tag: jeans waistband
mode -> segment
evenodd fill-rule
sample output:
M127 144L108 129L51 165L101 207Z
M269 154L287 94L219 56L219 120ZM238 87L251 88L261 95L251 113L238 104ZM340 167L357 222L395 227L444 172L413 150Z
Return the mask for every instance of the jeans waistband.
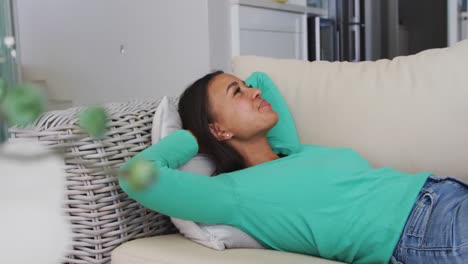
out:
M423 186L422 191L425 189L427 189L434 185L438 183L441 183L447 181L451 181L459 184L468 188L468 183L466 183L454 177L446 176L447 177L430 176L426 181L426 182Z

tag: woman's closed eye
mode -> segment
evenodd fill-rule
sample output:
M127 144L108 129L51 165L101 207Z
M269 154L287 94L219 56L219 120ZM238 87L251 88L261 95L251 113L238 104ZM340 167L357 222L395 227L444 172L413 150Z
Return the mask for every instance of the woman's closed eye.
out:
M252 88L253 86L249 84L249 85L244 81L242 81L242 82L245 87Z
M239 85L234 92L233 94L234 96L239 93L242 93L241 87ZM252 85L248 85L244 82L246 81L241 82L243 83L244 87L252 88Z

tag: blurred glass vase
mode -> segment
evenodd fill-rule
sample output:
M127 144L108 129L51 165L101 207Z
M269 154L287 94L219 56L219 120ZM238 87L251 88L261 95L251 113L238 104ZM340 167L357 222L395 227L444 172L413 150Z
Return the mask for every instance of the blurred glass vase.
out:
M3 250L0 256L0 263L59 263L70 243L71 229L62 212L65 185L63 159L46 148L36 142L7 142L0 145L0 175L2 179L3 188L0 192L0 208L2 212L0 219L0 244Z

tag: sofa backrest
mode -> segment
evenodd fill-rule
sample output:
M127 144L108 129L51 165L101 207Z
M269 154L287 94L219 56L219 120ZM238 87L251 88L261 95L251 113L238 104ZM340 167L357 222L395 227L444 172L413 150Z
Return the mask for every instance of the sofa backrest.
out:
M347 62L311 62L248 56L233 58L233 73L240 78L245 78L254 71L263 71L270 75L281 91L289 105L297 126L302 143L354 148L375 167L392 167L399 170L410 172L431 171L435 174L455 176L468 181L468 40L449 48L428 50L412 56L398 57L392 60L381 60L374 62L351 63Z

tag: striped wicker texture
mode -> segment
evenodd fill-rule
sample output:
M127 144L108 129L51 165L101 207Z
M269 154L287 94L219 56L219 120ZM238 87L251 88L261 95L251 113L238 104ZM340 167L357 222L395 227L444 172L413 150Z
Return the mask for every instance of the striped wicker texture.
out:
M79 113L83 108L79 107L61 111L54 111L43 114L32 127L24 128L13 127L9 129L11 140L35 139L61 152L64 156L66 184L65 213L71 224L73 234L72 248L63 259L62 263L110 263L111 251L122 243L133 239L177 232L167 216L145 209L120 190L114 171L124 162L151 144L151 131L153 115L160 100L155 101L133 101L125 103L117 103L104 105L110 118L108 125L108 132L103 139L97 140L89 137L80 130L77 123ZM170 102L175 104L178 100L171 97Z

